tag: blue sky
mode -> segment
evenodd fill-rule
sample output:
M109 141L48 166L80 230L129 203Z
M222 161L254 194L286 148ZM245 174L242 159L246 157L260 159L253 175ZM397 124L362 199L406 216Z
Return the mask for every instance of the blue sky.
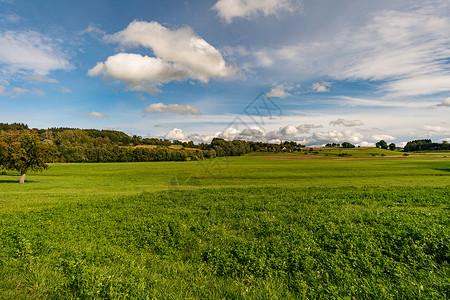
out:
M113 129L139 135L182 140L208 141L213 137L269 141L293 140L309 145L348 141L361 146L372 145L381 139L401 145L413 139L430 138L435 141L450 140L450 5L448 1L362 1L304 0L120 1L38 1L0 0L0 122L22 122L37 128L62 127Z

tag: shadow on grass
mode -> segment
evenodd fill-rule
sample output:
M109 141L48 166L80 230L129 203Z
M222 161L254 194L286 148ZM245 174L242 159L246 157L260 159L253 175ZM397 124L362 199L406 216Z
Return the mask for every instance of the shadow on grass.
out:
M446 169L440 168L435 169L433 170L439 171L450 172L450 168Z
M14 183L19 184L19 180L21 179L18 178L16 179L0 179L0 184L3 183ZM37 182L33 180L25 180L25 183L24 184Z

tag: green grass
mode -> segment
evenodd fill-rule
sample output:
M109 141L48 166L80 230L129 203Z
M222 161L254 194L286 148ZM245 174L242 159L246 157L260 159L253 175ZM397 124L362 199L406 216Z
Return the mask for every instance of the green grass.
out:
M294 298L317 299L330 298L343 299L444 299L450 296L449 239L450 159L437 156L410 157L393 160L337 160L334 156L318 159L272 159L256 158L252 155L199 162L174 162L52 165L50 170L27 175L28 183L19 186L17 174L0 175L0 299L283 299ZM360 149L351 156L363 158L376 149Z

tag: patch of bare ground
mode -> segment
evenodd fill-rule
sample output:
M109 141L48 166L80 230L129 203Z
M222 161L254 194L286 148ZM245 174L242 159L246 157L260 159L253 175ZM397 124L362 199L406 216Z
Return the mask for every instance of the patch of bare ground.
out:
M379 160L394 160L405 159L401 157L397 158L336 158L333 160L350 161L362 161Z
M324 158L328 158L325 156L252 156L256 158L273 159L309 159Z

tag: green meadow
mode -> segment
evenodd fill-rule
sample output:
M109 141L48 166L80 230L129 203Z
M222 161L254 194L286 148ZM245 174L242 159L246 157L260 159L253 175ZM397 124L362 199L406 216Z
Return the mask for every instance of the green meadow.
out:
M19 175L9 171L0 176L0 299L448 299L450 295L450 212L450 153L412 153L406 157L400 152L370 148L340 149L308 149L298 153L277 154L261 153L199 161L172 162L78 164L54 164L45 172L28 174L26 184L18 185Z

